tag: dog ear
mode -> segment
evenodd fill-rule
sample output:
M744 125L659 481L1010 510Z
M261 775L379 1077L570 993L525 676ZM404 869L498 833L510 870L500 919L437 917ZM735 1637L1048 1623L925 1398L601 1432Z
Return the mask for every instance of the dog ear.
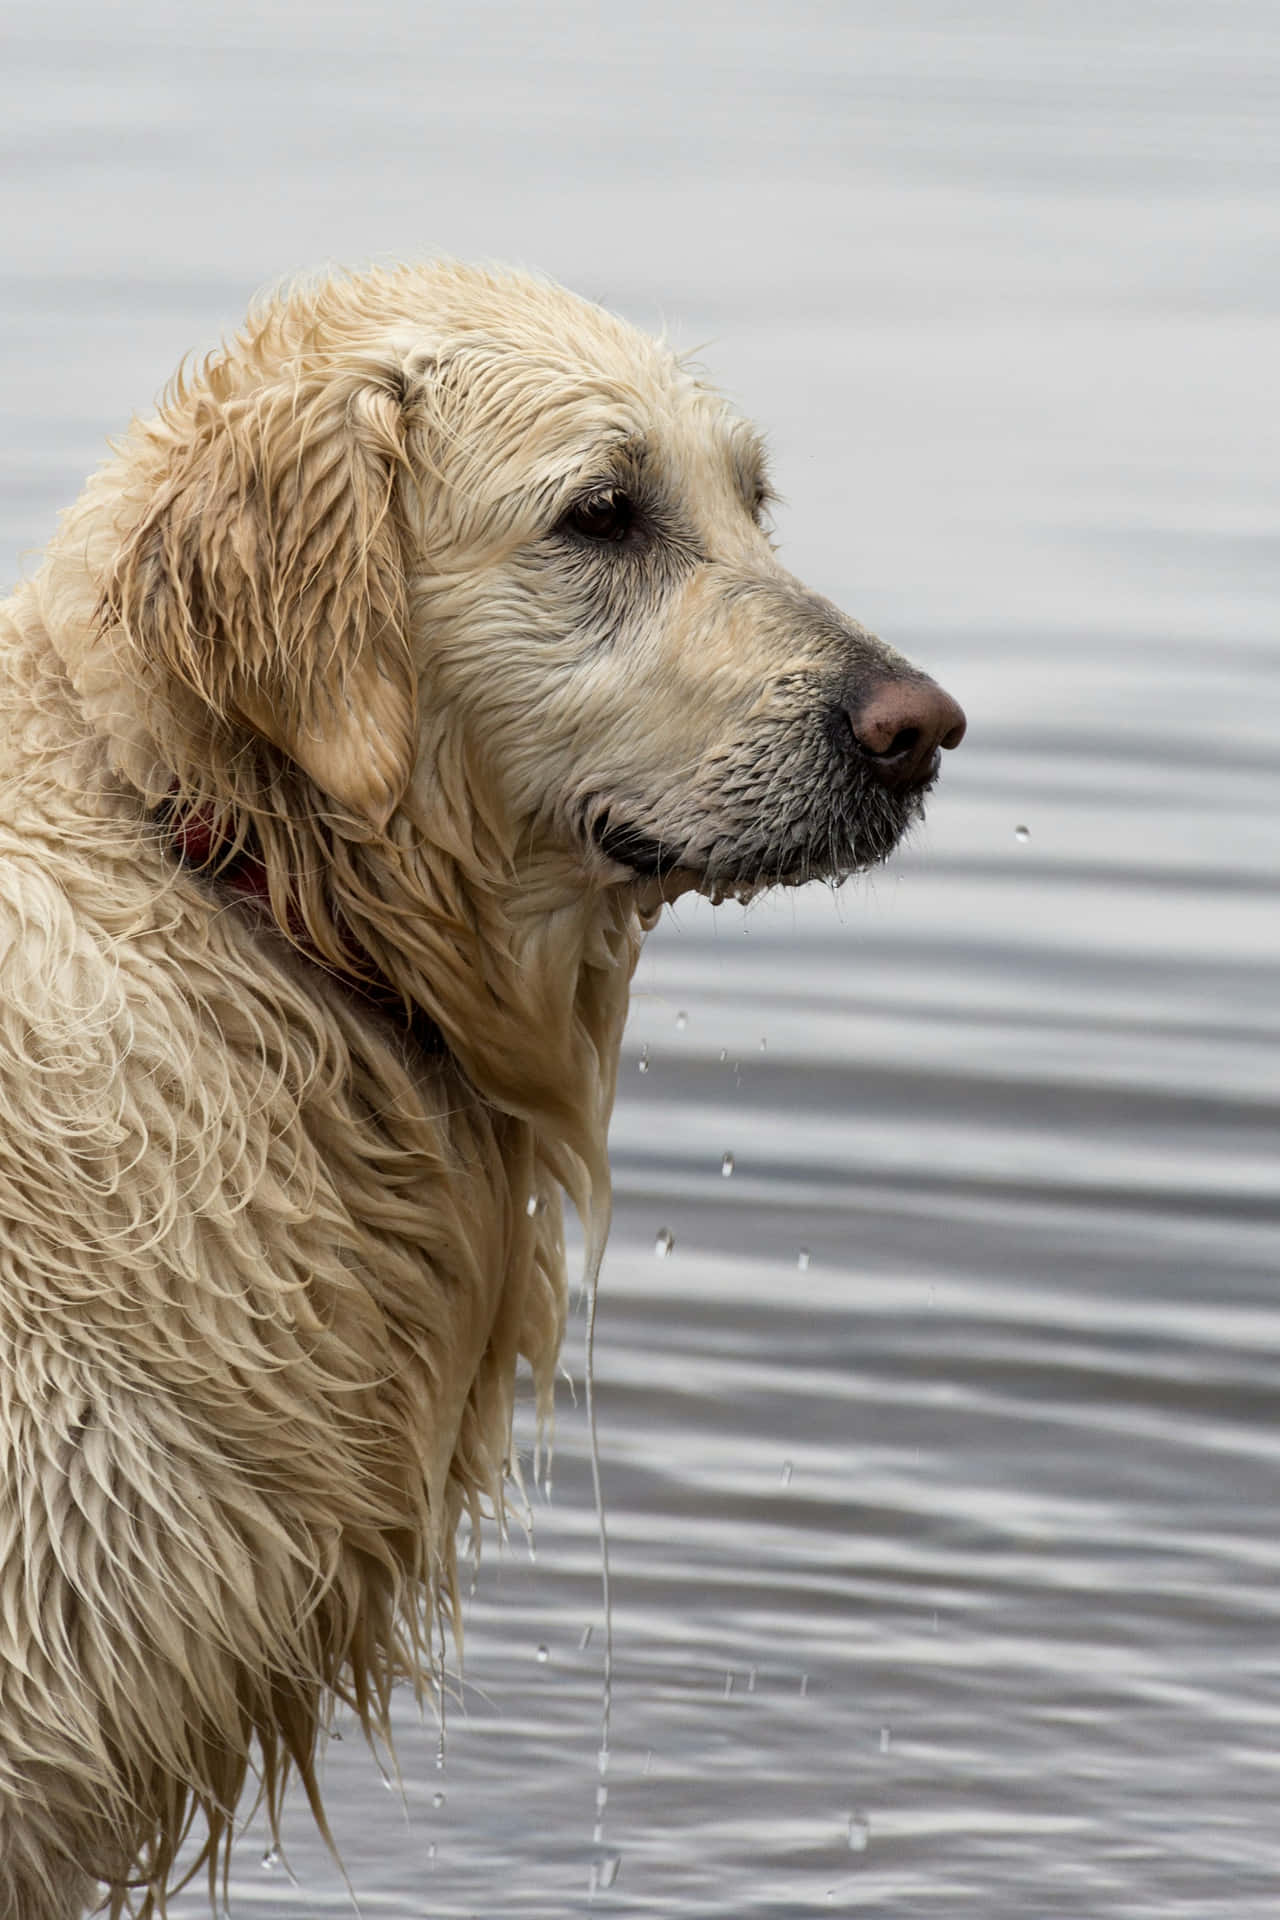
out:
M409 642L407 581L396 481L405 462L401 399L365 369L346 375L311 376L242 393L200 395L173 445L169 467L145 516L116 557L105 601L139 655L145 677L169 676L213 718L250 727L285 753L328 796L376 830L383 829L411 780L417 733L416 675Z

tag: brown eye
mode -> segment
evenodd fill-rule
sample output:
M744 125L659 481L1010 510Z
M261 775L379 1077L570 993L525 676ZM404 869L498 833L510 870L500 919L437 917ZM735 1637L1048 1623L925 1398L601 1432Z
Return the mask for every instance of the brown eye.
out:
M636 508L629 496L618 488L605 488L586 496L575 504L565 516L563 524L573 532L585 538L602 542L619 542L626 538L636 521Z

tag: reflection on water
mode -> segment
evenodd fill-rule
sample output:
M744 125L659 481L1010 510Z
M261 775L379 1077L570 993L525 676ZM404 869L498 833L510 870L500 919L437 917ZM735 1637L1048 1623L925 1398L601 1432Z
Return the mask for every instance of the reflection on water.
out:
M603 1280L597 1358L616 1603L616 1688L605 1822L594 1845L601 1672L599 1557L586 1456L580 1318L569 1336L551 1497L531 1496L536 1547L484 1545L444 1760L407 1707L389 1792L357 1739L330 1746L328 1790L345 1865L367 1916L564 1915L587 1907L624 1915L972 1914L1008 1920L1275 1913L1280 1704L1275 1385L1280 1354L1275 839L1280 708L1275 630L1274 481L1258 428L1272 380L1277 291L1273 29L1261 6L1110 9L805 4L792 13L655 8L627 19L485 7L436 19L383 0L364 10L162 9L146 0L124 18L65 10L15 44L5 139L23 165L6 257L0 521L6 553L40 543L102 441L191 348L235 320L253 283L301 262L439 247L534 261L650 324L667 319L775 434L787 562L936 671L972 720L914 849L873 881L737 910L682 904L653 938L639 974L614 1131L618 1218ZM352 1911L341 1877L298 1812L279 1859L251 1834L235 1857L237 1920Z

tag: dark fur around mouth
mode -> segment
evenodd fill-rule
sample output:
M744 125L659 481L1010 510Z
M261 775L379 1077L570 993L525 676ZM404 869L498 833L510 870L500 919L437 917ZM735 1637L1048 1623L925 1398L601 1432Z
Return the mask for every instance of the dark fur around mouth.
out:
M696 875L699 889L755 892L774 885L796 886L812 879L838 883L856 872L871 869L887 860L922 814L923 802L936 778L936 765L927 780L909 791L892 793L862 776L816 782L804 792L756 797L749 812L728 804L723 819L708 833L706 816L688 821L686 831L660 839L605 808L590 825L590 836L599 850L640 878L660 880L682 867Z

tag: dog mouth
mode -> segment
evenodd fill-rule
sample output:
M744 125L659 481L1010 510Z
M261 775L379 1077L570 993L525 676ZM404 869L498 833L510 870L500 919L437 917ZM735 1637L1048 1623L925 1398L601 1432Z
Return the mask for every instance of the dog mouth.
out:
M590 832L594 844L609 859L627 868L636 878L661 880L689 866L683 850L668 840L660 840L631 823L620 819L607 808L592 821Z
M744 902L773 887L796 887L815 880L834 885L886 862L923 815L924 803L938 776L940 756L935 755L924 778L898 794L860 783L820 799L811 792L797 804L759 809L759 817L747 823L702 819L686 834L657 835L613 806L603 807L591 820L588 834L595 848L658 897L669 900L693 889L715 902L732 897Z

